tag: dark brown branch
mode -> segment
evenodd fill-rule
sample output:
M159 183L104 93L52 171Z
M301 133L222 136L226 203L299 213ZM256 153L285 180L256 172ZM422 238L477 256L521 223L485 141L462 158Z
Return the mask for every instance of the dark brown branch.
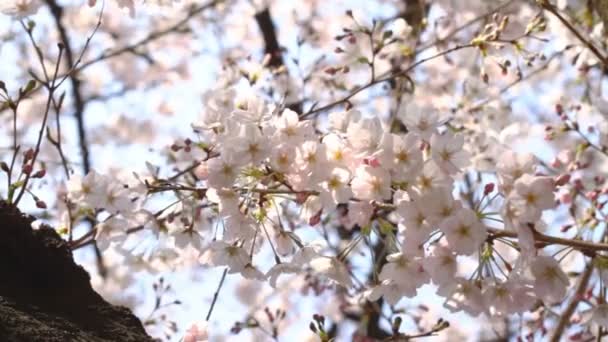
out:
M270 10L268 7L263 10L255 14L255 18L259 28L263 36L264 41L265 45L265 53L270 56L270 60L267 66L274 67L280 67L284 65L284 62L282 56L282 52L278 41L275 27L271 17Z
M265 53L270 57L267 66L276 69L285 66L282 54L283 52L278 41L276 29L271 16L270 10L268 7L263 10L255 14L255 19L263 37L265 48ZM286 107L298 113L302 113L302 101L296 101L298 102L286 104Z
M603 251L608 251L608 244L604 243L599 243L576 239L561 238L543 234L535 231L533 231L537 247L543 247L549 245L560 245L572 247L588 255L593 255L598 252ZM486 227L488 233L490 233L492 238L508 237L509 238L517 238L517 232L494 228Z

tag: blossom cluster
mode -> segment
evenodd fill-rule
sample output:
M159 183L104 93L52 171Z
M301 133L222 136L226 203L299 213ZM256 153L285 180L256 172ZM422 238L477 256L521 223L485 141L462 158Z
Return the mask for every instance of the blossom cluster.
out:
M542 225L542 212L555 206L554 192L569 181L538 174L534 157L527 154L506 153L496 167L497 187L491 182L484 187L482 198L468 200L454 193L469 162L470 155L463 146L464 138L450 126L449 121L427 108L420 108L413 103L404 107L397 119L404 128L396 130L380 119L354 109L331 113L325 126L319 127L290 109L279 110L258 96L237 97L234 89L212 90L204 96L205 113L193 126L201 141L187 140L183 146L175 145L171 148L194 158L196 181L189 185L152 177L140 178L130 185L114 182L93 172L83 178L73 178L67 185L67 196L72 203L107 213L107 218L97 226L96 239L101 248L115 247L127 253L141 253L148 257L165 249L194 248L201 264L227 267L228 271L251 279L266 280L275 287L279 276L304 272L350 289L354 288L349 254L361 239L372 234L390 244L389 253L379 273L377 284L367 284L361 298L375 300L382 296L393 305L404 297L413 297L422 285L432 283L446 299L446 307L471 313L504 314L521 313L531 309L535 298L551 303L563 300L570 281L555 258L537 252L534 234ZM317 226L333 217L338 219L335 228L352 231L352 244L338 253L316 240L305 242L298 234L298 226ZM171 190L181 193L176 215L148 211L145 199L149 194ZM520 245L501 257L504 264L497 263L500 228L518 233ZM221 232L204 231L209 222L196 221L196 212L202 202L213 208L210 223L222 227ZM256 257L265 241L271 246L276 263L264 272L265 262ZM139 243L149 231L156 240L157 249L142 251ZM460 257L477 259L475 266L467 270Z

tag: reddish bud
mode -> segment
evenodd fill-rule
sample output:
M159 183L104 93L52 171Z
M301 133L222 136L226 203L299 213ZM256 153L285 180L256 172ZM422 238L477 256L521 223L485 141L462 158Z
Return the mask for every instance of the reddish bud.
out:
M562 186L566 184L570 181L571 177L570 174L565 174L561 175L555 179L555 185L558 186Z
M364 164L365 164L375 168L378 167L382 166L381 165L380 161L376 158L366 158L363 160Z
M586 193L585 196L586 197L591 200L594 201L599 197L599 191L594 190Z
M489 75L487 73L483 73L482 75L482 79L484 83L488 84L489 82Z
M8 173L10 170L8 164L5 162L0 162L0 169Z
M34 155L34 150L30 148L25 153L24 151L24 156L25 162L26 162L33 159Z
M41 200L37 200L36 203L36 207L42 209L46 209L47 207L46 203L45 202Z
M321 219L322 210L319 211L319 212L310 218L308 223L309 223L310 226L314 226L320 223Z
M493 183L489 183L484 186L484 195L487 195L493 192L495 188L495 184Z
M555 110L557 114L561 116L563 113L564 112L563 105L562 105L558 103L558 104L555 105Z
M32 172L33 168L31 164L27 164L23 165L22 169L23 173L26 173L24 174L28 175Z
M46 170L44 169L42 169L36 172L32 175L32 178L43 178L46 174Z
M337 72L339 70L333 67L329 67L324 70L325 73L331 75L335 75Z

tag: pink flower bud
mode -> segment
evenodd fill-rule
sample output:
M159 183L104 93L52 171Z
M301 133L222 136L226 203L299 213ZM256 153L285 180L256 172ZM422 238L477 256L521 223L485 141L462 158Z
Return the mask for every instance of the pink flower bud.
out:
M24 154L25 163L30 160L33 159L34 155L34 150L30 148Z
M594 201L599 197L599 192L595 190L594 190L586 193L585 196L586 197L591 200Z
M493 192L495 187L495 184L493 183L489 183L484 186L484 195L487 195Z
M562 186L566 184L570 181L570 174L563 174L561 175L555 179L555 185L558 186Z
M310 226L314 226L320 223L321 219L322 211L321 209L319 212L310 218L308 223Z
M41 200L37 200L36 203L36 207L42 209L46 209L47 207L46 203L45 202Z
M375 168L375 167L379 167L381 166L380 162L377 158L373 157L374 158L366 158L363 160L364 164L371 166Z
M24 174L28 175L32 172L33 168L31 164L27 164L23 165L22 169L23 173L26 173Z
M43 178L46 174L46 170L44 169L40 169L42 170L39 170L32 175L32 178Z

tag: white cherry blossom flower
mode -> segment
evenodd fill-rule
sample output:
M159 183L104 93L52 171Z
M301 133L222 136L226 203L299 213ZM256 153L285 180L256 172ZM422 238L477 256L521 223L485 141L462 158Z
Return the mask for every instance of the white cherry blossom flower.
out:
M459 254L470 255L476 252L485 240L487 235L487 233L484 227L477 217L474 211L467 208L461 208L458 212L442 222L439 228L445 233L450 249Z
M236 161L238 160L234 154L224 153L220 157L214 158L208 161L209 176L208 181L209 186L215 188L226 188L231 187L233 183L239 174L240 171L241 161Z
M381 201L391 199L391 191L390 184L391 186L390 174L384 169L380 167L373 167L365 165L361 165L356 169L354 177L351 184L353 193L357 199Z
M533 174L536 162L536 161L533 155L528 153L517 153L510 151L506 151L501 157L496 167L501 186L503 191L508 194L511 190L515 181L525 174Z
M252 124L244 124L239 127L237 136L229 139L226 143L228 149L232 149L236 153L235 158L241 161L240 164L247 164L251 163L255 165L259 164L262 161L267 158L270 150L269 141L267 137L265 137L257 126Z
M416 133L424 140L428 140L440 125L438 116L434 111L420 108L415 103L410 103L405 106L404 105L398 114L399 118L408 129L408 131Z
M392 178L397 182L404 182L411 183L422 170L423 157L420 148L420 139L414 134L411 133L404 136L400 135L393 135L393 150L394 162L391 171Z
M453 283L440 289L437 294L445 296L446 300L444 306L453 312L464 311L471 315L476 316L486 311L486 309L481 290L474 282L461 278L457 278Z
M373 154L377 149L383 134L383 130L382 125L378 116L373 118L362 118L357 121L351 121L348 126L346 134L349 142L355 154L367 156Z
M424 210L422 209L420 201L401 201L398 205L396 211L397 215L403 219L402 223L405 228L404 237L409 246L422 244L429 236L433 229L429 224L428 218Z
M244 271L245 267L249 262L249 257L247 251L240 247L220 241L214 241L208 245L207 249L203 252L199 260L203 265L218 266L228 266L231 273L238 273Z
M447 132L440 135L436 133L432 135L430 140L431 148L431 156L440 169L450 175L455 174L470 164L470 154L463 150L464 138L462 135L454 135Z
M555 206L555 200L553 192L554 188L553 181L548 177L543 177L533 176L526 174L519 178L514 185L514 192L512 197L512 202L517 213L517 218L522 222L534 222L540 219L543 210L549 209Z
M352 280L347 268L346 267L343 262L334 257L317 257L310 261L310 266L315 273L326 277L330 279L340 285L346 288L352 287Z
M450 178L446 176L432 159L430 159L425 162L421 173L417 176L415 181L413 185L420 193L424 193L438 188L451 188L453 182Z
M433 249L433 254L430 256L423 259L423 264L425 269L429 274L434 284L441 286L447 285L454 281L458 265L457 264L456 255L448 248L442 246L438 246Z
M22 18L36 13L43 4L42 0L5 0L0 3L0 13L18 18Z
M314 135L314 131L310 121L300 121L298 114L290 109L285 109L279 117L275 117L272 122L272 128L270 134L274 134L273 139L277 142L283 143L296 146L307 140L310 140Z
M554 258L547 256L539 256L530 263L530 269L534 277L534 290L538 297L550 303L560 302L565 297L567 289L569 285L569 279L568 277L561 268L559 264Z
M335 168L324 177L328 177L320 183L319 188L320 193L319 195L323 204L323 208L328 211L335 209L336 205L342 203L347 203L353 195L351 188L348 184L350 180L350 171L340 168Z
M412 297L416 295L417 290L421 285L426 283L430 280L430 276L425 270L421 259L401 253L395 253L387 256L388 263L384 265L379 275L380 281L390 280L396 283L402 291L403 295L407 297Z
M68 197L75 203L83 204L92 208L101 208L105 203L108 184L107 178L93 171L91 171L83 177L76 175L71 177L66 184L66 188L68 193Z

